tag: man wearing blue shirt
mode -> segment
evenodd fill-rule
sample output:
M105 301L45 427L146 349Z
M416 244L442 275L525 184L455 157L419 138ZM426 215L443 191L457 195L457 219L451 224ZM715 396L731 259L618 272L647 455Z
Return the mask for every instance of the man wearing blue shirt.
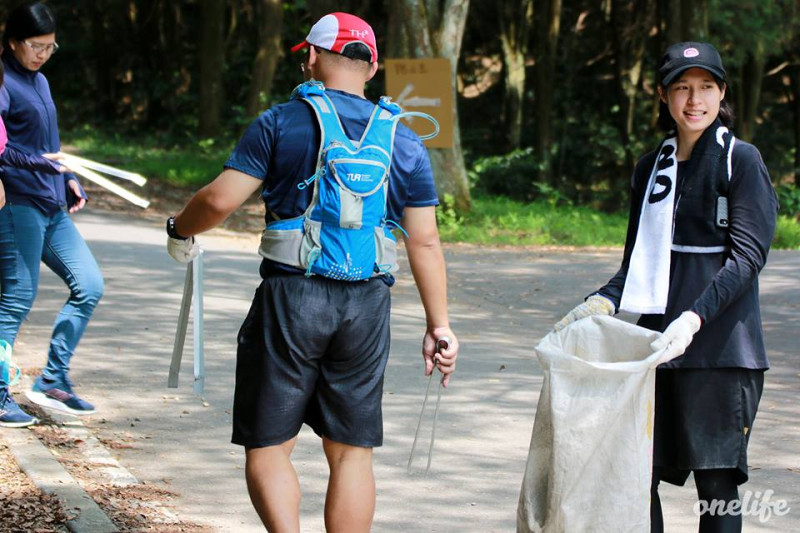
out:
M381 402L384 369L388 358L391 274L376 275L364 281L342 281L317 275L307 276L298 267L265 258L261 267L262 282L239 334L234 409L233 442L246 447L246 475L252 503L269 531L299 532L300 485L289 457L303 422L321 436L330 471L325 510L326 530L334 532L369 532L375 507L375 485L372 468L372 448L383 444ZM309 103L295 99L264 112L247 130L216 179L193 196L181 212L167 223L169 253L178 261L189 262L197 253L193 236L219 224L260 187L268 222L302 216L312 201L313 187L297 187L316 172L320 145L320 127ZM423 354L426 376L438 366L446 386L455 367L459 344L449 325L446 297L446 272L436 224L435 208L438 204L429 159L421 140L406 127L398 124L394 140L388 183L386 218L404 227L407 254L426 314ZM377 50L373 31L365 21L343 12L325 15L293 51L308 50L301 65L305 78L321 81L338 114L344 132L351 139L360 139L376 106L364 98L364 85L377 71ZM437 340L448 337L450 346L437 352Z

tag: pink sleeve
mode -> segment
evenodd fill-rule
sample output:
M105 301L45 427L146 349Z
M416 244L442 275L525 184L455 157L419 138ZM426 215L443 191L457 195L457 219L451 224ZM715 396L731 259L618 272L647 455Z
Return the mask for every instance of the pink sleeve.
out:
M1 116L0 119L0 156L4 152L7 142L7 133Z

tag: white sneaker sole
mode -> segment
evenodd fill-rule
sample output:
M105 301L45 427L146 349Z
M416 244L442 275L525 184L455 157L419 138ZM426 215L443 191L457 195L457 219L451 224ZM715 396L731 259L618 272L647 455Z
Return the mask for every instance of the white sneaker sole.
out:
M97 411L95 410L78 410L70 408L63 403L50 397L43 393L30 390L26 392L27 398L32 402L40 406L76 416L81 416L93 414Z
M33 420L22 422L0 422L0 427L15 428L19 428L26 427L37 424L39 421L35 418L31 419Z

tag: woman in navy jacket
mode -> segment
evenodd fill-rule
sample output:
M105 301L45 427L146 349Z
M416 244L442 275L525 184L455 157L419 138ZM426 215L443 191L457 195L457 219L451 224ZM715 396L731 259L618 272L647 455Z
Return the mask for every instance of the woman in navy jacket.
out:
M692 472L699 497L694 511L700 515L700 532L740 532L743 524L737 486L748 480L747 447L763 387L764 372L769 366L764 343L759 304L758 275L764 266L776 226L777 199L766 168L756 147L732 136L733 114L725 96L728 89L725 70L717 50L708 43L684 42L669 46L659 66L661 107L658 123L668 135L658 149L645 155L636 165L632 182L630 219L622 265L616 276L555 325L557 330L582 317L599 314L613 314L619 309L642 314L638 325L664 332L651 348L666 350L656 374L656 389L651 520L653 532L664 532L658 490L660 480L681 486Z
M0 338L13 345L21 323L31 308L37 292L40 261L44 263L68 284L70 296L55 321L46 366L28 394L30 400L40 405L78 415L94 413L94 406L74 394L68 374L70 360L102 295L103 279L96 261L68 215L85 206L86 196L74 175L46 169L30 170L4 166L1 173L8 203L0 212ZM39 71L57 49L55 38L55 19L50 9L41 3L19 5L9 16L4 33L2 59L5 69L4 85L0 91L0 112L6 127L10 152L30 156L59 152L60 144L55 108L46 79ZM33 418L22 412L9 396L6 383L0 383L0 425L21 426L36 422Z

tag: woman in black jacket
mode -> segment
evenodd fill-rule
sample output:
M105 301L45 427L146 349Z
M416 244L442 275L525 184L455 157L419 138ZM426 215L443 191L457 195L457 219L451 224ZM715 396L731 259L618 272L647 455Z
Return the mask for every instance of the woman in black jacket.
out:
M701 532L741 532L742 520L737 486L748 480L747 446L763 386L763 374L769 365L765 351L758 296L758 275L765 263L776 225L777 199L767 170L757 149L730 134L734 116L725 96L728 92L725 70L717 50L708 43L686 42L669 46L659 65L660 126L669 134L658 149L644 156L637 164L633 175L629 225L621 269L610 281L556 324L556 330L586 316L615 313L619 309L642 314L638 324L664 333L653 345L654 350L666 348L666 362L657 369L651 514L652 532L664 531L658 489L661 480L682 486L692 471L697 489Z

